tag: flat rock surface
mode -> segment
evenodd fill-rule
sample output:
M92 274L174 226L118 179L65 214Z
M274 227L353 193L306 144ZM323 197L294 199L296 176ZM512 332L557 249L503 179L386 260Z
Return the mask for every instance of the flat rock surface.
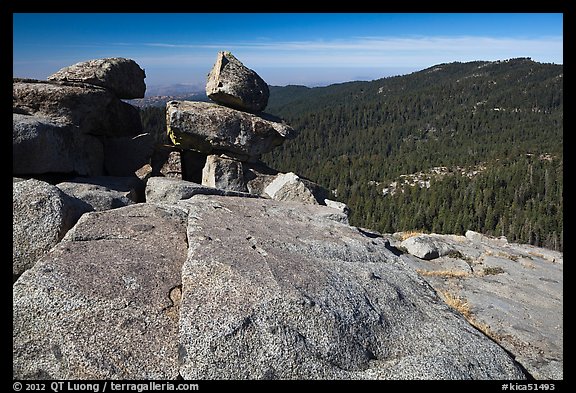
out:
M200 184L179 179L164 177L152 177L148 179L146 187L146 202L160 202L175 203L181 200L190 198L195 195L209 195L232 196L241 197L258 198L258 195L235 191L226 190L205 186Z
M63 182L56 185L59 189L68 195L76 198L82 201L91 207L95 211L102 211L121 207L133 204L138 201L136 192L131 189L127 189L123 187L115 187L111 184L107 186L99 184L90 183L90 179L73 179L73 181Z
M181 293L181 268L187 254L186 227L186 213L177 207L147 203L101 212L87 213L55 248L16 281L13 287L13 378L20 379L174 379L178 376L178 324Z
M469 324L442 301L423 279L410 269L387 248L388 243L382 238L325 218L329 207L268 200L197 195L179 203L189 209L188 238L190 251L182 272L183 295L181 307L180 330L181 376L186 379L374 379L523 379L523 373L505 351Z
M425 261L407 254L403 255L404 260L419 272L439 292L451 294L467 303L472 317L476 323L485 327L491 337L513 354L532 376L538 379L563 379L563 253L525 245L509 243L504 240L467 232L466 237L451 235L433 235L454 250L451 256L445 256L429 261Z

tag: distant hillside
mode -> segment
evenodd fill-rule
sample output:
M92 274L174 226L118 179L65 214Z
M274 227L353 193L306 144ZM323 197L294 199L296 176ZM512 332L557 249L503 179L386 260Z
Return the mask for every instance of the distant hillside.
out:
M563 148L563 66L538 63L526 58L505 61L440 64L412 74L366 82L351 82L316 88L299 86L271 87L270 102L266 111L282 117L301 132L300 136L262 159L279 170L293 170L334 190L336 198L349 204L352 209L351 219L354 224L388 232L417 229L442 233L463 233L467 228L496 236L505 235L512 241L524 242L561 250L563 241ZM384 194L383 188L407 175L430 172L434 167L446 167L448 172L457 167L473 167L479 165L486 169L472 178L455 172L453 176L429 176L427 188L416 185L402 188L401 192Z
M137 107L143 108L148 107L160 107L165 108L167 101L178 100L203 101L208 101L208 98L203 90L197 92L187 92L178 94L174 92L170 94L160 95L151 95L144 98L139 99L125 100L129 103Z

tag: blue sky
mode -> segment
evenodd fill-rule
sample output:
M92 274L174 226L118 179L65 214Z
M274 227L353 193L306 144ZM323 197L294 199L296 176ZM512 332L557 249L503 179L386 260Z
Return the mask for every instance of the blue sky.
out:
M563 64L563 15L559 13L480 14L472 13L425 14L369 13L290 14L286 13L264 14L92 14L38 14L13 14L13 76L43 79L65 66L94 58L125 57L133 59L146 70L148 86L183 84L202 87L219 50L229 50L248 67L254 69L271 85L301 84L311 86L355 80L369 80L421 70L436 64L456 61L499 60L517 57L530 57L536 61Z

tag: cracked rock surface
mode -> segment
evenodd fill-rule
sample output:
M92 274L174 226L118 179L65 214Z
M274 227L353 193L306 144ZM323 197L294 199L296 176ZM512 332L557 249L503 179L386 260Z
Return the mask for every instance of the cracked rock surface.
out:
M197 195L179 203L189 208L188 233L190 248L182 273L183 288L180 321L181 375L186 379L490 379L523 378L523 374L508 354L446 306L431 288L389 250L383 238L364 235L356 228L325 218L328 207L255 199Z
M186 213L178 207L147 203L99 212L86 213L59 244L20 277L13 287L13 375L15 379L175 379L178 374L178 300L177 289L181 284L181 267L187 252L186 229Z
M419 242L435 252L435 258L427 261L420 248L406 247L409 253L402 255L403 260L425 278L438 292L458 298L467 307L471 319L493 339L513 354L516 358L535 379L563 380L563 253L527 245L508 243L505 238L493 238L468 230L465 236L429 234L421 234L400 243L392 238L391 243L398 242L401 247Z
M172 203L143 203L106 211L86 213L58 244L13 284L13 374L16 379L280 379L522 379L525 375L515 361L501 348L446 305L430 286L389 249L389 242L379 236L331 219L336 210L330 207L252 198L199 195Z

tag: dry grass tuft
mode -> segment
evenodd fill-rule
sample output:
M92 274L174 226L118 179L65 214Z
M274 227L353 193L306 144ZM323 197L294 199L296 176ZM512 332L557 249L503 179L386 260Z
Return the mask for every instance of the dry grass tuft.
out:
M506 272L505 271L502 267L495 266L497 267L484 267L482 274L483 276L492 275L502 274Z
M447 291L441 291L440 293L444 299L448 306L449 306L460 313L468 320L472 317L472 314L470 306L467 300L458 296L451 292Z
M416 269L416 272L422 276L427 276L447 278L460 278L469 277L470 273L465 272L461 271L449 271L445 270L437 271L429 271L420 269Z
M528 252L529 256L530 255L538 258L545 259L545 256L543 254L532 251Z
M409 238L419 235L423 234L424 232L416 230L412 230L410 231L406 231L401 233L399 237L401 242Z
M499 341L501 338L495 332L491 330L490 326L484 323L477 320L474 316L472 312L469 304L467 300L451 292L447 291L440 291L440 293L447 305L462 314L469 323L477 329L482 332L487 336L491 338L496 341Z
M484 323L480 322L473 318L469 319L468 318L468 322L487 336L498 342L500 341L501 337L497 335L494 331L491 330L490 326Z

